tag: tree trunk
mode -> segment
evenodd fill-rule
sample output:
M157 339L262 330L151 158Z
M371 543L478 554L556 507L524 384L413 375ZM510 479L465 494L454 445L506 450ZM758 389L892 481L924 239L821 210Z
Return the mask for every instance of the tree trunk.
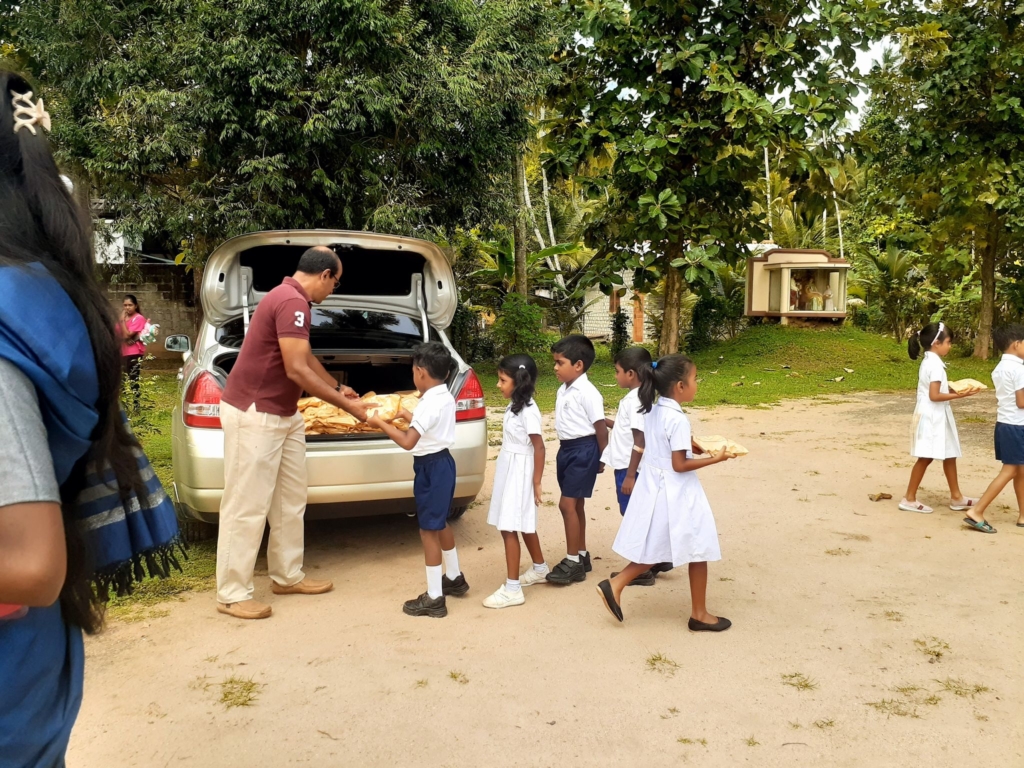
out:
M524 193L520 181L525 178L525 165L522 150L516 156L514 187L516 191L516 208L514 220L514 251L515 273L515 291L526 298L528 294L527 259L527 246L526 205Z
M981 278L981 299L980 322L975 344L973 356L980 359L988 359L993 321L995 297L995 274L996 250L999 246L998 239L994 230L989 233L989 239L982 251Z
M682 288L682 276L679 270L668 266L666 273L663 308L662 326L659 347L659 357L679 352L680 310L680 304ZM669 262L675 258L677 249L673 246L667 255Z

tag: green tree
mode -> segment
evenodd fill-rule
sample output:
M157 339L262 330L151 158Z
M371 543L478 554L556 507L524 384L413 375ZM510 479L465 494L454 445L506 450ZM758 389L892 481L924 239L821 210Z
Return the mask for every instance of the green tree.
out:
M897 187L915 209L927 218L933 253L944 253L954 260L976 259L980 277L981 301L974 356L988 358L996 298L997 270L1018 255L1024 230L1024 83L1021 70L1024 59L1024 20L1017 2L938 0L910 7L907 23L898 30L903 54L889 71L876 73L875 93L897 93L889 105L890 120L905 141L904 173Z
M869 297L877 300L888 329L897 341L902 342L907 336L907 331L921 307L921 285L925 277L917 265L920 258L918 254L900 248L894 243L889 243L884 250L867 250L864 273L858 276L857 282L867 290Z
M227 0L216 2L181 0L21 0L15 12L1 19L0 39L13 42L16 51L56 104L53 134L65 164L74 165L117 217L117 227L134 235L167 237L187 262L200 267L213 246L228 236L263 228L337 227L411 233L432 225L446 226L508 213L515 159L529 129L526 106L535 100L555 41L546 4L541 0L478 3L471 0Z
M565 6L581 36L561 57L566 74L559 90L561 114L553 122L549 164L567 175L597 154L613 155L607 213L589 230L594 248L619 259L624 267L648 273L647 282L665 277L665 298L660 350L663 354L678 350L680 303L684 280L692 285L713 280L714 272L703 260L745 258L745 244L764 237L765 219L752 211L753 182L763 171L762 148L769 145L802 152L812 134L828 131L844 118L858 89L853 74L855 51L886 19L886 13L877 3L747 2L743 0L623 2L619 0L566 0ZM649 242L651 251L645 257L634 245Z

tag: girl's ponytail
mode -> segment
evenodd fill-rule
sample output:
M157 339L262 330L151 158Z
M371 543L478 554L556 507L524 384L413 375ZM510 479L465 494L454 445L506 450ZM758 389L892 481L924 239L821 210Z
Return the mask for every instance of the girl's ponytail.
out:
M511 397L511 409L513 414L518 415L530 402L534 395L538 371L535 361L527 354L516 354L503 358L499 363L498 368L514 382L514 387Z
M918 331L910 336L908 344L908 353L911 360L916 360L921 356L920 331Z
M638 395L641 405L640 412L645 414L651 412L654 403L658 396L658 392L659 388L657 378L656 362L651 365L642 366L636 370L641 383L638 389Z

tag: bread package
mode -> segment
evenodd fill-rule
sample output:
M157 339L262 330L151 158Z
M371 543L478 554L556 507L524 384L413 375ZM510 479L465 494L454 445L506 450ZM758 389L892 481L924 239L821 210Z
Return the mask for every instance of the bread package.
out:
M716 454L724 448L728 452L738 456L748 455L749 451L745 447L731 440L719 435L713 435L704 437L694 437L693 442L700 449L700 453L707 454Z
M988 390L988 387L983 383L976 380L967 378L947 383L951 393L961 394L967 392Z
M310 435L333 435L371 433L382 434L379 430L359 421L352 415L316 397L307 397L299 400L298 409L302 414L305 424L305 434ZM382 396L370 391L359 399L367 408L367 416L377 416L403 430L408 429L409 425L404 420L396 419L402 408L412 412L420 402L418 393L396 393Z

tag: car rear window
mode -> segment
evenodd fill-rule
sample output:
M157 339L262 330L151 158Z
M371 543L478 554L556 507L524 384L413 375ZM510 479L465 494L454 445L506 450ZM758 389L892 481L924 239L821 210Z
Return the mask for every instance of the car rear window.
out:
M310 341L313 349L374 351L381 350L409 350L423 341L421 324L413 318L400 314L364 311L352 309L335 309L311 306ZM240 349L243 339L243 321L239 317L217 330L216 339L222 346ZM431 327L430 338L437 339L436 331Z
M423 272L424 256L411 251L366 249L347 244L330 246L340 258L343 268L341 280L335 294L353 296L408 296L412 291L412 276ZM284 277L294 275L301 254L308 248L304 245L270 244L246 249L239 255L240 266L252 268L253 290L264 294L280 284Z

